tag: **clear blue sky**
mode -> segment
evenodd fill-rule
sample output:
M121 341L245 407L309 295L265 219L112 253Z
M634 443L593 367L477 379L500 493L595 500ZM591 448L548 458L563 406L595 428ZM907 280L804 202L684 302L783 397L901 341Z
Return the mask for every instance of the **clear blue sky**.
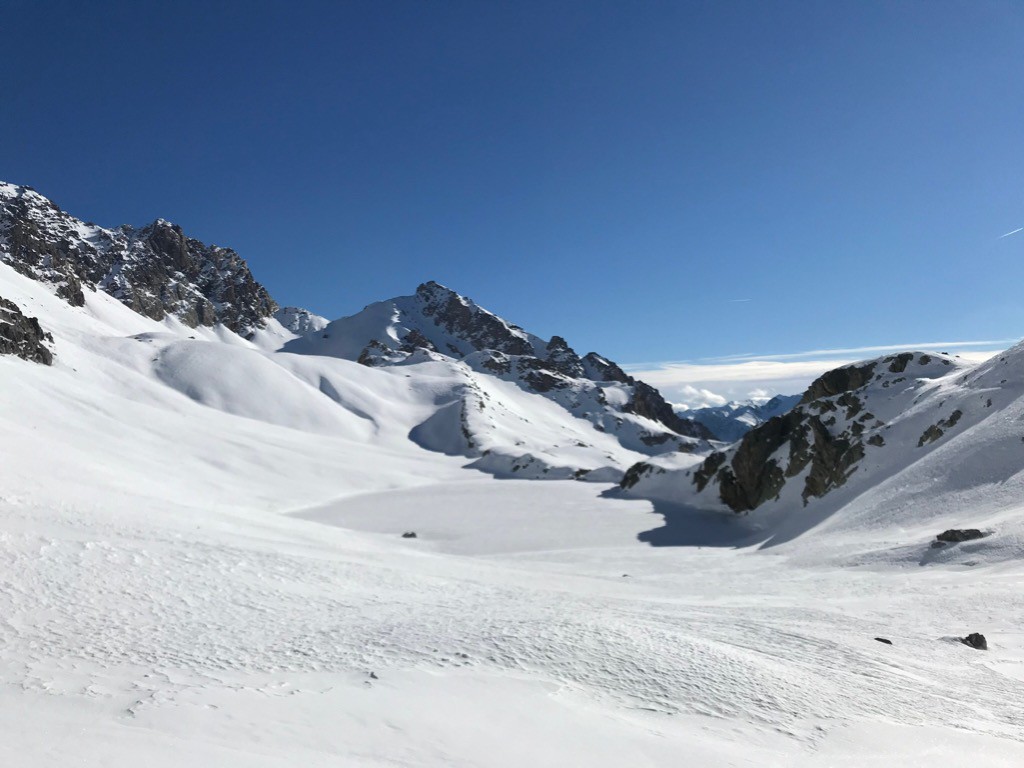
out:
M939 340L1002 338L1024 334L1024 232L998 239L1024 223L1024 5L1013 2L487 2L61 2L0 0L3 36L0 178L33 186L76 215L107 226L170 218L195 237L236 248L278 300L336 318L435 278L540 335L563 334L581 352L594 349L623 362Z

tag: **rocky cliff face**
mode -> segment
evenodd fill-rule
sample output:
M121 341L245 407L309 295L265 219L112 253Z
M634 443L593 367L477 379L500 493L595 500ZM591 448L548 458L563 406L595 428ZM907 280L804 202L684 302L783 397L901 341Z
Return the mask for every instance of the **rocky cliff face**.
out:
M949 407L942 397L931 396L936 402L916 408L933 380L957 372L958 363L947 355L918 352L907 352L828 371L812 383L794 408L770 419L747 432L740 441L724 451L711 454L696 470L670 473L644 463L629 470L623 486L635 494L671 498L699 506L712 507L719 505L742 515L785 497L805 505L844 486L869 456L895 451L889 463L893 466L915 458L912 451L941 438L958 424L962 411ZM899 445L888 444L893 434L898 435ZM897 423L902 428L895 434L888 431Z
M157 320L172 315L191 327L220 323L243 336L249 337L278 308L265 289L253 277L245 262L231 249L206 244L185 235L179 226L160 220L139 229L127 226L107 230L74 218L28 187L0 183L0 259L29 277L55 285L58 294L76 307L84 304L84 287L105 291L139 313Z
M28 361L48 365L52 364L52 354L47 345L53 342L53 337L42 329L37 318L25 316L17 305L6 299L0 297L0 354L16 356Z

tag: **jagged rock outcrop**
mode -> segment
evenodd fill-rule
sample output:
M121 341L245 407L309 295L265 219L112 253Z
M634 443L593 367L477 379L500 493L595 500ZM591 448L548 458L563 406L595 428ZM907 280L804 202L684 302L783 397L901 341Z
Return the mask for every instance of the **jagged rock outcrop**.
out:
M714 471L721 501L735 513L747 513L778 497L787 480L803 476L802 500L805 505L812 498L819 498L844 484L866 452L865 444L875 445L884 440L877 430L884 425L871 413L864 411L863 390L874 381L880 362L889 373L903 373L913 358L912 354L892 356L883 360L841 367L827 372L811 383L793 410L771 419L747 433L730 453L728 463L719 458L699 470L693 482L706 486L709 473Z
M15 303L0 296L0 354L16 356L28 361L48 365L52 364L52 354L46 344L53 341L52 335L42 329L37 318L25 316Z
M633 413L663 424L679 434L706 439L713 439L713 435L705 426L697 422L679 417L671 406L664 399L657 389L641 381L628 377L626 383L632 384L633 390L632 397L624 407L625 412Z
M824 497L847 484L870 451L892 450L888 430L894 420L904 419L927 381L956 371L954 361L944 354L904 353L830 370L814 381L801 396L796 406L752 428L736 443L724 451L712 453L696 469L665 471L643 463L625 473L631 485L622 487L636 495L677 499L701 506L721 505L736 514L745 514L784 497L805 506L812 500ZM931 424L917 442L919 446L938 440L961 422L962 410L952 409L939 398L933 407L918 409L906 430L938 410L950 415Z
M433 281L418 285L416 296L422 303L422 315L433 320L437 327L459 340L473 350L492 350L511 355L535 355L535 350L528 337L519 327L510 324L456 293ZM454 344L441 351L458 355L463 346Z
M186 236L180 227L162 219L138 229L128 226L106 229L74 218L30 188L0 183L0 259L29 277L55 285L57 294L76 307L84 304L84 287L105 291L139 313L158 320L170 315L191 327L220 323L247 338L278 308L263 286L254 279L246 264L232 249L202 243Z

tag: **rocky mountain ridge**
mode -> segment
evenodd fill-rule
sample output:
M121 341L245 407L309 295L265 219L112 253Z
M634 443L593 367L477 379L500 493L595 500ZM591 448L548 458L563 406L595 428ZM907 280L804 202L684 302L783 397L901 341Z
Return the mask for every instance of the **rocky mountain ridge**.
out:
M771 506L801 508L832 495L857 477L857 488L865 487L921 459L933 445L941 444L996 412L1000 399L1010 402L1019 383L1011 373L993 389L988 386L993 374L982 375L992 364L968 370L956 359L943 353L905 352L838 368L824 374L810 385L794 408L751 429L742 439L725 450L712 453L696 470L668 471L643 463L629 469L622 487L631 494L664 499L691 506L746 514ZM1002 357L1002 364L1024 369L1024 346L1018 346ZM987 386L979 386L979 375Z
M411 421L405 437L429 450L468 457L476 468L504 476L617 480L637 458L711 451L705 427L677 415L656 389L627 375L618 365L595 353L579 356L563 338L539 339L436 282L423 283L413 295L371 305L358 315L331 322L299 307L279 308L234 251L191 239L165 219L138 229L128 226L106 229L78 220L29 188L2 183L0 187L0 260L21 274L46 285L70 306L79 308L105 293L141 317L161 321L171 316L188 328L212 328L210 333L189 334L151 357L155 377L191 396L233 411L243 393L224 390L211 374L214 357L240 368L231 378L247 379L251 388L263 377L268 404L278 400L303 404L289 422L329 430L342 417L329 411L342 403L338 394L345 385L332 373L298 386L303 394L276 391L277 384L291 390L291 380L266 371L293 367L295 353L319 358L304 368L320 369L320 358L341 358L371 369L402 368L417 401L423 396L434 402ZM237 355L217 346L199 352L184 342L233 341L216 330L221 326L235 332L278 364L270 370L249 355ZM21 342L35 331L21 318L8 326ZM50 353L45 339L32 353L41 360ZM395 376L371 377L376 386L390 386ZM156 345L156 337L148 334L131 338ZM173 322L164 326L176 337L182 329ZM310 383L317 388L312 396L304 390Z
M0 182L0 259L26 275L54 286L58 294L76 307L84 304L83 287L104 291L142 315L158 320L170 315L191 327L221 324L246 338L262 327L278 307L264 287L254 279L245 261L230 249L204 243L186 236L180 227L161 219L141 228L126 226L108 229L76 219L30 188Z
M695 421L679 417L656 389L626 374L619 366L594 352L579 356L561 336L545 340L501 318L454 291L433 281L421 284L414 294L368 305L361 313L329 323L320 334L313 334L286 344L283 351L340 357L373 367L390 366L428 359L458 361L475 373L491 375L554 401L578 417L589 420L598 431L622 434L631 447L650 452L695 449L714 435Z

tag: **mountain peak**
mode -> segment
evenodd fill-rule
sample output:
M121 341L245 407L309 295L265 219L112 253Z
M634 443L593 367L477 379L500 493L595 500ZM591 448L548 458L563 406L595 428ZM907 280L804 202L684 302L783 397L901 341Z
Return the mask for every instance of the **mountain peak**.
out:
M390 366L429 358L458 360L475 371L510 381L530 392L543 395L599 426L601 431L635 430L643 451L654 446L681 445L678 437L705 438L712 436L703 426L677 416L656 389L629 377L618 366L592 353L582 359L560 335L544 340L507 321L439 283L430 280L418 286L415 294L369 305L359 314L332 322L321 335L295 340L285 346L286 351L339 356L371 366ZM622 427L624 413L637 418L643 426Z
M139 313L157 320L172 315L188 326L221 324L241 335L250 336L278 307L264 287L255 280L243 259L229 249L204 244L186 236L180 227L162 218L140 229L125 226L108 230L76 219L30 188L0 182L0 259L25 275L54 286L58 295L77 307L85 304L85 288L105 291Z

